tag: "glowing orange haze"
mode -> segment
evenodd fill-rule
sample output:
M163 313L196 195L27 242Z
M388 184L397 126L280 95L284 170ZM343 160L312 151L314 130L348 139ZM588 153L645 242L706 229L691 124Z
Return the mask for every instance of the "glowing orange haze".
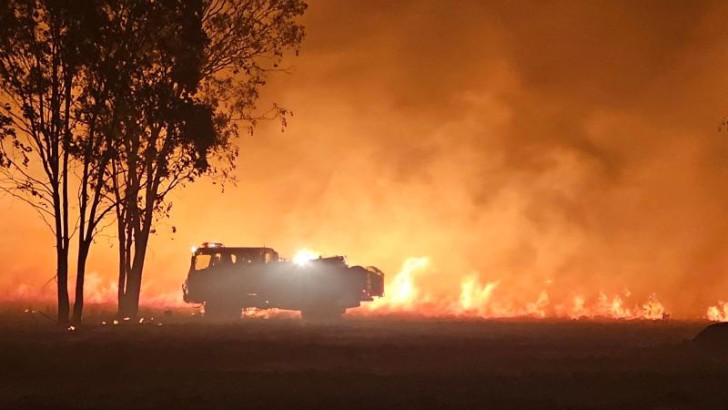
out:
M189 261L189 247L210 239L232 245L268 245L289 256L306 246L326 254L346 254L351 264L376 265L387 273L387 298L358 309L363 314L400 313L457 316L605 317L658 319L663 317L728 319L728 273L728 134L716 130L728 111L727 55L726 2L557 2L537 3L461 1L456 4L428 0L347 2L313 0L306 19L308 34L300 57L289 60L292 74L275 76L264 93L261 109L275 101L295 111L284 134L272 123L262 125L253 136L242 137L237 186L227 186L224 194L208 181L175 193L173 217L161 224L150 248L142 297L147 304L177 304ZM53 276L52 240L35 215L22 204L0 197L0 254L4 262L0 277L4 297L53 298L53 286L44 284ZM116 263L112 228L97 240L90 263L89 300L113 301Z

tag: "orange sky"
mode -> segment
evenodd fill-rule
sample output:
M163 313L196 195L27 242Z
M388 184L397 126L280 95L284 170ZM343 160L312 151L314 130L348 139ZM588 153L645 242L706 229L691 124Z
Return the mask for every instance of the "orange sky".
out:
M268 245L290 256L300 247L347 255L351 263L374 264L393 275L407 257L428 256L432 263L419 279L428 293L457 296L463 276L476 275L483 281L500 281L499 290L531 301L545 288L555 299L576 292L587 294L631 292L642 299L653 293L676 315L700 316L708 306L728 297L728 132L718 130L728 111L728 31L726 2L643 1L523 2L437 1L311 1L305 20L308 34L299 57L287 60L291 73L276 75L265 90L261 109L274 101L295 111L286 131L280 134L278 124L263 124L254 135L242 137L237 184L221 194L218 186L203 182L174 194L173 217L162 224L151 245L145 275L145 296L177 292L188 267L190 245L213 239L233 245ZM4 290L53 293L52 286L42 287L54 274L52 236L25 204L0 197L0 252L5 263L0 282ZM97 240L89 267L104 283L115 280L114 230Z

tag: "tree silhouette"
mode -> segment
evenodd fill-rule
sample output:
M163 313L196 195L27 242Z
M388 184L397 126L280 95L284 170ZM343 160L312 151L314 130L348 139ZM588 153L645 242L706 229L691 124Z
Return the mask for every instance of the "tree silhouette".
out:
M87 248L105 211L100 211L102 179L105 174L103 140L96 125L106 110L106 81L97 81L98 76L92 75L94 60L99 58L98 45L100 26L104 24L104 14L98 3L87 4L57 0L13 0L4 2L0 10L0 124L0 163L2 170L0 189L29 204L36 210L55 236L58 319L60 323L68 323L69 305L68 289L69 249L71 237L80 224L80 241L87 245L85 255L79 253L80 293L81 299ZM77 203L68 191L79 188ZM78 211L78 223L71 225L70 218ZM82 175L77 178L75 164L83 169Z
M119 313L124 316L137 315L145 258L150 235L154 232L154 219L168 215L172 205L167 199L168 193L207 174L228 179L239 150L232 142L242 125L249 131L257 122L256 103L268 73L277 70L286 50L297 50L303 36L303 28L295 21L305 11L306 5L302 0L208 1L153 2L127 9L128 14L119 21L134 21L128 42L140 48L133 52L136 69L129 91L135 111L123 119L121 127L124 131L111 166L113 200L116 204L117 230L119 242ZM276 108L275 114L284 116L287 111Z
M137 315L146 250L157 219L168 215L172 205L167 199L168 193L207 174L229 179L239 151L233 141L241 129L253 130L260 117L255 103L270 71L277 71L287 49L298 52L304 29L296 21L307 9L303 0L106 0L85 3L66 0L5 0L0 8L0 161L3 176L0 189L32 205L55 235L58 321L65 324L69 318L68 274L70 239L77 234L78 244L75 300L72 320L80 322L83 310L86 261L102 220L109 214L116 216L119 247L119 312L126 316ZM271 114L285 120L286 110L274 106Z

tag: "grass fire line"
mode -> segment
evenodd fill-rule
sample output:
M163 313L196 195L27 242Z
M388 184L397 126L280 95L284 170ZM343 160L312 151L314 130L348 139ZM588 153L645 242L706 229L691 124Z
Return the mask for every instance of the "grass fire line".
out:
M655 293L651 294L644 300L637 300L629 290L611 294L601 290L591 293L576 293L565 297L555 298L549 291L550 281L544 288L530 292L526 295L509 291L505 281L496 279L483 281L477 273L470 273L461 277L459 284L447 293L430 292L424 278L432 274L432 260L427 257L412 257L405 260L398 272L385 276L385 295L350 311L350 314L361 316L404 316L484 319L505 318L662 320L671 318L671 313ZM103 278L99 273L90 272L86 280L86 299L89 304L110 306L116 303L117 290L115 282L109 278ZM186 307L180 291L176 289L165 290L151 282L149 286L154 290L144 293L142 304L146 307L156 309L180 309ZM52 293L43 288L34 288L26 284L19 284L5 300L13 302L21 302L31 306L52 303ZM707 307L703 319L719 322L728 322L728 302L719 301L714 305ZM263 310L251 308L244 311L242 316L263 318L274 317L289 317L296 314L282 310ZM297 253L294 259L298 263L318 257L318 253L306 250Z

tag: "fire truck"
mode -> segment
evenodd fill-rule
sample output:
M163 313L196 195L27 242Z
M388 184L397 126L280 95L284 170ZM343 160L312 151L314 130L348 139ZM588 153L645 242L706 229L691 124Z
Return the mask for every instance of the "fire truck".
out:
M348 266L344 257L339 256L296 259L289 261L282 258L274 249L267 247L229 247L219 243L208 242L193 248L191 262L186 281L182 286L184 301L190 303L204 304L205 318L226 320L240 318L242 310L246 308L267 309L300 310L303 320L324 321L339 319L350 308L358 307L363 302L371 301L384 295L384 274L376 267Z

